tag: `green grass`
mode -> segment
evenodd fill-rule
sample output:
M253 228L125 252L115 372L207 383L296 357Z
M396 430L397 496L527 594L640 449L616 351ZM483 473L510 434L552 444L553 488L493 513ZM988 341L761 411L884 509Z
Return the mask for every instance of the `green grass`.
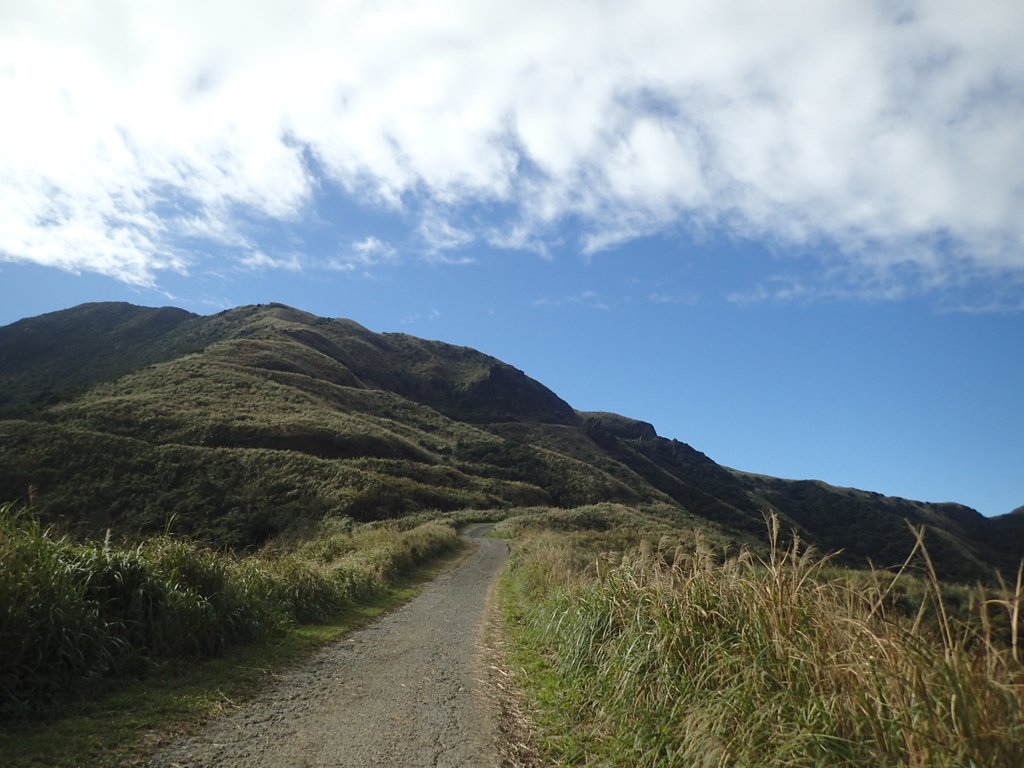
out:
M312 651L363 626L409 600L441 570L463 555L463 548L419 567L386 591L361 604L349 606L323 623L293 625L275 637L228 651L223 657L194 663L180 663L140 679L117 678L92 682L87 695L66 703L60 715L42 719L3 722L0 726L0 763L11 768L31 768L90 765L100 768L144 764L148 756L174 739L195 731L209 720L230 711L263 689L284 666L298 662Z
M500 508L537 503L547 498L541 489L518 481L476 476L453 467L392 459L326 459L300 452L262 448L232 448L150 443L139 439L38 422L0 421L0 494L23 499L34 493L34 509L47 523L60 523L80 538L101 537L108 527L126 536L148 536L166 531L237 549L250 548L285 533L306 532L326 516L348 516L365 521L438 510Z
M849 579L794 544L782 547L775 527L765 559L742 551L725 558L698 538L685 547L645 542L631 550L600 554L600 537L590 533L535 533L521 540L500 588L513 653L510 662L533 707L540 745L550 760L559 765L684 766L1007 766L1024 764L1024 678L1016 633L1024 592L1020 583L974 599L975 621L961 621L948 607L925 550L916 551L930 577L912 615L897 597L893 575ZM995 620L1001 616L1004 630L1001 638Z
M114 546L110 542L79 544L42 526L29 513L4 504L0 508L0 605L5 606L0 627L0 713L7 717L32 717L60 709L68 693L90 688L97 680L150 671L168 662L216 657L237 645L275 636L297 623L326 622L346 609L375 599L418 566L456 548L458 540L454 528L430 521L404 530L395 525L347 525L338 530L328 530L289 551L242 556L206 547L186 539L162 535L133 546Z

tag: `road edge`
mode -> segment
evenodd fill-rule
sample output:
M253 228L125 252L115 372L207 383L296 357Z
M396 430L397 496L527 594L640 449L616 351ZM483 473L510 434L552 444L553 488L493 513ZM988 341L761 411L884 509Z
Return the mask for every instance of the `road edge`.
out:
M479 668L482 688L487 699L497 734L496 747L501 768L546 768L547 764L541 758L535 746L535 729L525 704L525 700L507 664L508 655L503 613L499 594L503 575L513 562L510 557L492 581L485 600L484 612L477 639Z

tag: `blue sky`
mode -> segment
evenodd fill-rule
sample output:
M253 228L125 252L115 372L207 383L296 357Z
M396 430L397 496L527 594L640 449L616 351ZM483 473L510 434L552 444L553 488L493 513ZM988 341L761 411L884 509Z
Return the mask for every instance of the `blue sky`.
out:
M0 323L99 299L176 306L203 313L248 303L281 301L324 316L350 317L377 331L400 331L472 346L521 367L580 409L609 410L644 419L729 466L786 477L811 478L924 500L956 500L997 515L1024 503L1024 81L1024 7L1015 2L791 2L469 3L146 3L57 12L44 2L6 4L0 12L0 98L10 116L0 123Z

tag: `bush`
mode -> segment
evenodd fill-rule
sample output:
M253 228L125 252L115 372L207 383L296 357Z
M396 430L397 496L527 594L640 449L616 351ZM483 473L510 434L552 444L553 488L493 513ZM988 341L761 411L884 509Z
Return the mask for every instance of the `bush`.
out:
M281 630L288 623L325 622L347 606L376 596L416 566L456 547L458 537L452 528L431 522L403 532L396 526L359 526L309 543L290 553L242 557L217 551L185 539L163 536L134 547L110 547L109 543L81 545L40 526L29 514L10 505L0 505L0 638L0 714L23 714L44 709L66 686L97 677L144 671L160 660L216 656L232 645L252 641Z

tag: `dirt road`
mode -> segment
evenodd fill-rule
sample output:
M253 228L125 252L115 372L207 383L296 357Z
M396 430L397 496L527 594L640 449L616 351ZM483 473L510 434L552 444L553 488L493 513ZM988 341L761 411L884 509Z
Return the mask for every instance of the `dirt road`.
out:
M194 737L163 752L151 765L163 768L178 766L325 766L340 767L397 766L412 768L423 766L484 768L497 764L495 723L481 688L477 638L489 586L507 555L506 543L479 538L490 526L475 526L466 532L479 548L455 570L441 576L404 608L322 650L313 658L287 673L264 695Z

